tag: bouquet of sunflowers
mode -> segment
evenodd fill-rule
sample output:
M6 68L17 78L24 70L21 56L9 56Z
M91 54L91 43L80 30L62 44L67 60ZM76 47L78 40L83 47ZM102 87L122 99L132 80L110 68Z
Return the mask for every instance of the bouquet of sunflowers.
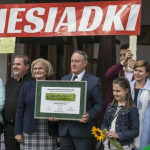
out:
M105 128L103 131L98 128L94 127L93 127L91 131L93 132L90 134L94 134L94 135L97 139L97 140L101 141L105 139L105 138L108 139L108 137L106 133L107 133L107 131ZM109 138L109 142L113 145L117 147L118 150L124 150L120 143L115 139L113 138Z

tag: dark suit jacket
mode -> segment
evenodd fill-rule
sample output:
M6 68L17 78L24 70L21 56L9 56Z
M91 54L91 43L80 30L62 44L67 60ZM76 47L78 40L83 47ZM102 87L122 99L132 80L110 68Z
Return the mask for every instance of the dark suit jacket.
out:
M36 131L36 119L34 119L34 115L35 101L35 96L36 84L36 80L32 80L34 81L25 82L22 87L19 97L17 107L16 113L15 126L15 134L22 134L22 132L28 133L32 133ZM58 134L58 123L53 122L49 122L47 119L49 127L49 135L52 136L57 136Z
M59 121L59 135L64 137L69 129L70 134L75 137L80 137L91 138L94 136L91 134L91 130L92 128L95 124L95 119L98 115L103 109L102 92L101 86L101 82L99 78L90 74L86 72L85 73L83 76L82 81L87 81L87 93L86 106L86 110L89 115L89 121L86 123L81 123L78 121ZM72 74L70 74L62 78L62 80L71 80Z

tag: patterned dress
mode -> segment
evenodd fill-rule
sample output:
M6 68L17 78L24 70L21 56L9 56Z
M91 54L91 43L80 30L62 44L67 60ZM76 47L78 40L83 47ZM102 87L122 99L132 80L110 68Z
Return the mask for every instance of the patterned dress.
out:
M24 133L23 131L23 143L20 143L20 149L23 150L56 150L57 148L56 136L49 136L48 133L48 120L44 119L36 119L36 131L33 133Z

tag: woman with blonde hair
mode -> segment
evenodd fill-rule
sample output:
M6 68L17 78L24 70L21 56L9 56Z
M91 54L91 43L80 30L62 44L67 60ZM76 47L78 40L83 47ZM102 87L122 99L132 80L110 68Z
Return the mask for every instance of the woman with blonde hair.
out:
M32 62L31 67L31 71L32 75L35 79L35 80L27 82L26 81L22 87L19 97L17 106L15 124L15 138L19 143L20 141L20 146L21 150L56 150L56 146L57 144L56 140L57 132L57 123L52 122L48 122L48 120L42 119L34 119L35 96L36 82L36 80L45 80L50 77L53 73L53 69L51 63L46 60L41 58ZM48 129L48 125L49 123L49 131ZM49 132L50 136L48 134Z
M138 108L139 114L139 119L140 125L139 130L139 135L134 141L134 145L136 149L137 150L141 150L146 147L146 146L150 144L150 81L148 78L150 71L150 67L149 63L144 60L139 60L141 61L137 61L134 66L134 76L135 80L131 82L130 86L131 86L132 93L132 97L134 101Z

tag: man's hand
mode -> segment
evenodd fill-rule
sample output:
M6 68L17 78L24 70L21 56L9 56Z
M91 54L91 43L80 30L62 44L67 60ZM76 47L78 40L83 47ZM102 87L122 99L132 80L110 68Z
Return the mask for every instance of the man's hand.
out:
M128 67L132 68L133 69L136 62L137 61L133 59L129 59L128 62Z
M89 121L89 115L86 111L86 114L82 116L82 120L81 120L78 122L85 123Z
M16 136L15 134L15 139L19 142L23 142L23 138L21 134L17 134Z
M59 120L55 118L49 118L49 121L56 122L60 121Z
M111 138L119 139L119 137L117 133L113 131L108 131L107 134L108 137Z
M127 49L127 52L125 56L124 60L120 61L126 66L127 65L128 59L132 58L133 54L130 49Z

